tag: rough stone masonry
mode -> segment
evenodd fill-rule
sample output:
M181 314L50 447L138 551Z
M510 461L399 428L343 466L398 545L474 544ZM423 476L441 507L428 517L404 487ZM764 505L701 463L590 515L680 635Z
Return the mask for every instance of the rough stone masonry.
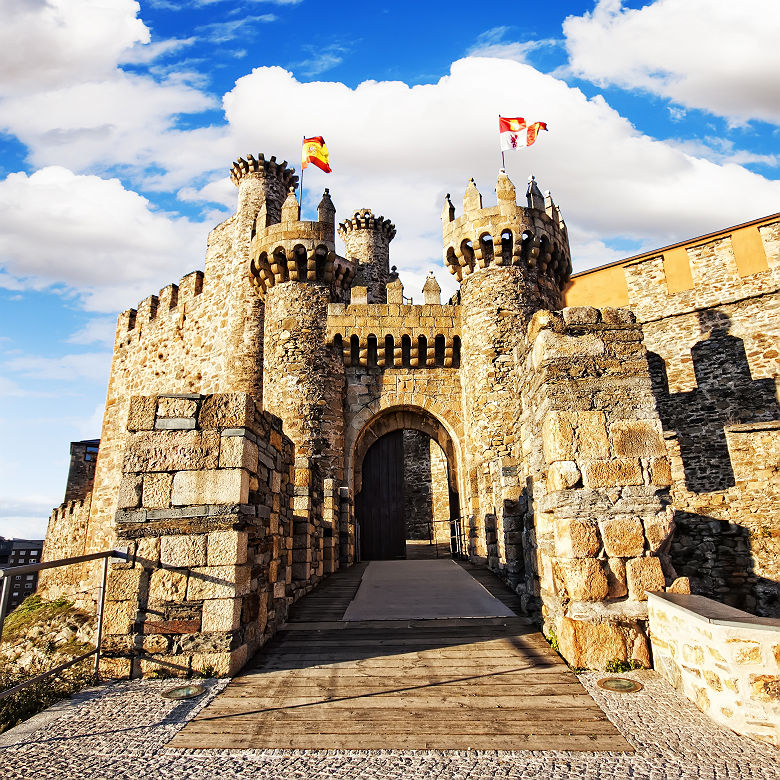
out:
M503 575L573 666L598 667L627 658L650 665L646 592L693 590L769 616L778 609L780 425L777 397L780 216L757 223L754 243L764 260L745 272L729 236L690 245L690 286L674 287L662 257L620 266L631 307L565 306L572 268L567 229L558 206L531 179L519 205L513 183L500 171L496 205L485 207L474 180L468 183L460 216L448 195L442 212L444 262L461 285L457 296L443 304L435 279L426 281L423 305L410 304L388 258L396 226L364 207L337 226L333 202L326 189L314 221L301 221L294 171L273 158L247 156L230 169L238 191L237 212L210 233L204 267L120 314L93 485L52 513L45 551L47 560L129 544L133 558L110 571L104 647L111 673L144 674L161 660L183 675L194 669L232 674L271 636L293 601L360 556L361 510L376 487L364 481L363 459L388 434L405 430L407 448L432 465L405 468L408 492L435 507L436 518L463 525L468 555ZM86 565L47 572L41 586L51 596L94 586L100 573ZM336 230L346 245L345 257L336 253ZM409 535L421 536L419 517Z

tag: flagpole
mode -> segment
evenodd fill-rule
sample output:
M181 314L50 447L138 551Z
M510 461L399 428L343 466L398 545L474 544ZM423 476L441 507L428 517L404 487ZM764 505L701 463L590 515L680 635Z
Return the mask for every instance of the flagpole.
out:
M305 167L302 160L301 168L300 187L300 215L299 219L303 217L303 191L304 173ZM302 141L302 149L303 147L303 143L305 140L305 134Z
M506 170L505 163L504 151L502 148L501 150L502 166L502 170ZM499 113L499 130L500 146L501 144L501 131L500 133L501 127L500 121L502 117Z

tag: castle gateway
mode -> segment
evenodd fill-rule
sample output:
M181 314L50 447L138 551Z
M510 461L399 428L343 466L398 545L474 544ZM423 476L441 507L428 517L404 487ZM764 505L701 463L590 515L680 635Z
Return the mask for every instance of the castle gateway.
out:
M461 285L456 297L442 304L436 279L428 277L422 304L410 304L388 258L395 226L364 208L339 224L327 189L313 221L301 221L294 172L283 163L251 155L234 163L230 176L238 188L238 211L210 233L204 271L195 271L120 315L93 485L83 480L51 517L44 555L50 560L129 544L135 560L110 570L104 644L107 671L120 675L147 669L140 653L184 667L233 674L285 619L289 605L331 573L363 559L402 557L414 539L442 540L501 574L521 597L525 608L557 635L561 652L572 665L598 667L613 659L649 661L646 591L692 590L763 615L776 614L780 585L780 411L777 401L780 257L780 214L571 278L567 229L557 205L531 181L518 206L515 188L503 171L497 179L497 205L485 207L473 179L468 183L460 216L448 197L442 215L445 263ZM43 584L50 595L93 583L98 573L85 565L66 584L50 571ZM337 230L346 247L344 258L334 251Z

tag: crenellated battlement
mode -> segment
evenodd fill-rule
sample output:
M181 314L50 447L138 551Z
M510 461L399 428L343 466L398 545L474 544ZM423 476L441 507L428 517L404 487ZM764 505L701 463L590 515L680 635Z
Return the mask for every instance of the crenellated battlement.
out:
M560 210L549 193L543 196L534 178L530 177L526 194L527 206L519 206L516 201L516 189L503 169L499 174L496 190L499 201L495 207L483 208L481 195L473 179L469 181L464 196L464 213L456 219L454 205L447 194L442 216L444 259L451 273L460 281L478 270L494 266L522 266L538 275L550 277L561 290L571 275L571 263L567 232Z
M353 231L364 230L369 230L384 234L388 242L392 240L396 234L396 229L394 224L388 219L386 219L382 216L375 216L370 209L357 209L351 218L345 220L339 224L339 234L346 243L348 237Z
M168 285L160 290L158 295L151 295L139 302L138 306L124 311L118 316L117 333L117 345L122 346L122 335L131 332L144 325L164 318L169 319L173 316L179 316L187 304L201 294L203 290L204 273L198 270L184 276L180 281L179 285L173 284Z
M391 303L387 304L330 304L328 311L327 342L341 351L345 365L384 368L458 368L460 363L460 307L440 304L406 305Z
M339 289L341 293L347 290L355 274L355 263L339 256L335 251L335 226L333 216L335 212L327 189L318 208L319 221L300 221L300 208L292 186L281 210L281 221L264 227L258 225L256 233L252 240L252 258L250 269L253 284L259 295L264 298L268 290L274 286L288 281L317 282Z
M275 177L282 181L286 189L290 187L296 187L298 183L298 178L293 168L287 168L287 161L277 162L275 155L266 160L261 152L256 159L251 153L245 159L240 157L232 165L230 171L231 181L238 187L244 178L253 174L267 178Z

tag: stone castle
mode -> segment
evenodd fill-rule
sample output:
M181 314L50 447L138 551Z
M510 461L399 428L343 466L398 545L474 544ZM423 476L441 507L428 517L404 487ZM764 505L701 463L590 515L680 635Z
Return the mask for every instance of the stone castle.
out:
M159 659L178 669L235 673L285 619L288 606L329 574L360 559L402 557L408 539L441 539L502 575L574 666L602 667L613 659L649 663L646 591L696 592L760 615L776 615L780 588L780 413L777 397L780 332L780 214L571 277L568 233L558 206L531 181L521 198L503 170L496 184L497 205L485 207L473 179L466 188L461 215L447 196L442 215L444 260L461 287L445 304L433 275L425 282L423 304L410 304L388 257L395 226L364 208L339 224L326 189L315 221L301 221L294 170L272 158L248 156L230 169L238 194L237 212L210 233L204 271L195 271L120 315L97 461L73 468L66 502L52 513L44 552L47 560L128 545L133 560L112 566L108 583L104 645L107 669L118 675L149 671ZM100 572L86 564L44 578L48 593L94 590ZM345 257L336 252L336 232L346 247Z

